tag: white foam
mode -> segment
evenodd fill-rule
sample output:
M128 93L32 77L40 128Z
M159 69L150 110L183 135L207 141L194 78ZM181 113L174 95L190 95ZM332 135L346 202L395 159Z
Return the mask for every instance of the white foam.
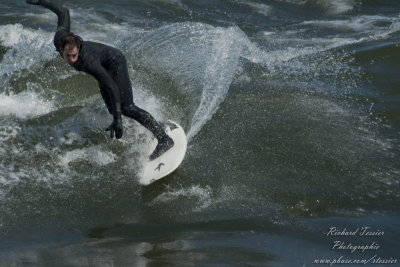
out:
M227 94L235 72L239 63L239 59L243 49L242 38L246 38L243 32L239 31L237 27L231 27L227 29L220 28L215 30L217 34L214 38L209 56L204 74L203 83L203 87L200 104L193 117L190 129L187 135L189 140L199 132L202 127L216 112L220 103L224 100Z
M353 17L349 19L337 20L320 20L306 21L301 24L308 25L313 25L326 28L343 29L348 30L352 30L357 32L374 31L379 31L385 28L382 26L378 26L377 23L385 22L389 24L393 22L393 18L391 17L376 15L363 15L361 16Z
M248 6L255 10L258 13L265 16L270 16L270 15L272 12L272 7L265 4L249 2L247 1L240 1L240 3Z
M92 163L100 166L104 166L114 162L117 160L117 155L109 151L103 151L100 146L92 146L92 147L80 149L76 149L65 153L59 157L59 162L61 166L67 167L72 162L79 160L86 160Z
M12 168L7 169L3 166L1 166L0 171L0 184L4 186L6 185L10 185L19 181L21 177L29 177L28 175L28 171L26 170L22 170L17 172L13 170L10 169ZM0 195L7 193L4 191L0 191Z
M32 92L24 92L17 94L12 94L8 95L4 94L0 94L0 116L8 116L12 115L21 118L29 118L39 116L51 112L54 108L52 103L48 101L43 100L36 94Z
M179 7L185 7L185 6L182 2L181 0L158 0L158 2L165 3L178 6Z
M315 4L316 4L327 10L327 13L333 15L345 13L350 11L353 9L357 2L354 0L321 0L317 1L311 0L279 0L277 1L298 5L304 5L308 3Z
M176 23L159 28L135 38L130 53L136 63L152 69L157 73L168 74L180 87L181 93L189 95L193 102L194 110L192 114L191 126L187 133L189 140L198 133L204 124L211 118L218 108L219 104L223 101L228 91L239 62L245 43L250 42L245 34L237 27L222 28L200 23Z
M132 36L134 33L143 31L144 30L133 26L127 22L119 23L113 23L109 21L109 19L105 18L103 14L98 12L92 8L86 9L78 9L70 8L70 15L74 18L75 22L71 31L77 34L83 38L83 40L100 42L114 47L121 48L122 44L123 44L125 39Z
M150 92L145 90L145 87L141 85L139 81L135 81L134 85L133 86L134 96L134 100L135 104L141 108L145 109L147 111L159 121L166 121L164 120L166 119L161 111L165 109L164 102L160 101L161 100L157 98Z
M73 132L69 132L71 133L66 134L65 138L64 136L60 138L60 141L62 144L71 145L76 142L82 142L83 138L77 133Z
M299 5L303 5L307 3L307 0L278 0L278 2L283 2L293 4Z
M34 69L30 69L39 62L51 59L55 56L54 49L52 42L53 34L39 30L26 29L20 24L9 24L7 25L0 25L0 41L4 47L9 48L3 57L0 70L0 79L5 85L11 75L21 70L30 70L27 73L34 71ZM23 72L19 75L25 75Z
M385 38L390 35L392 34L400 31L400 19L398 18L396 18L391 20L391 25L387 28L383 30L382 31L377 33L376 36L378 38Z
M328 13L336 15L337 14L341 14L346 13L352 10L353 10L354 6L357 3L353 0L337 0L333 1L329 0L324 0L326 1L321 1L324 2L328 7Z
M3 142L8 140L11 138L15 138L19 133L21 131L21 127L17 125L0 125L0 141ZM1 150L1 145L0 148Z
M132 31L132 27L125 23L121 24L111 23L103 15L92 8L86 9L82 8L76 9L72 7L69 7L71 19L72 17L74 21L71 31L79 35L85 40L99 41L115 46L114 42L118 42L122 34ZM31 20L34 20L45 25L55 25L57 17L54 13L44 8L42 13L27 13L23 14ZM53 37L55 32L49 32L50 36ZM56 50L52 46L52 53ZM35 31L32 31L33 38Z
M196 207L196 211L200 211L208 207L212 204L211 197L212 191L210 187L206 186L207 187L202 187L198 185L194 185L188 188L183 188L175 190L171 190L163 193L156 197L152 202L152 204L162 203L166 203L178 200L182 198L196 199L200 203Z
M51 11L47 9L35 9L35 12L28 12L23 14L23 16L30 20L37 22L39 22L45 25L51 25L55 26L56 20L57 20L57 16Z
M257 63L272 60L252 42L239 27L215 27L207 24L186 22L172 24L162 27L136 37L129 51L130 56L134 58L135 63L150 69L157 73L170 76L179 87L179 92L188 96L193 102L187 104L194 107L192 113L183 115L192 116L190 128L186 130L189 141L200 131L205 123L210 120L227 94L234 75L238 68L241 56Z
M273 47L277 47L277 49L266 52L257 52L257 48L252 48L252 55L258 54L259 61L267 65L272 72L275 66L279 66L294 59L315 54L337 48L362 42L386 38L391 34L400 31L400 21L396 18L378 15L376 16L361 16L340 20L324 20L306 21L299 24L302 28L301 32L290 30L282 32L277 32L273 33L269 32L264 33L266 39L270 40ZM307 32L309 27L313 31L315 26L326 28L342 29L347 31L346 34L330 36L307 38L301 36ZM277 71L282 71L279 67ZM290 67L294 67L293 63Z
M0 39L3 46L7 47L11 47L23 41L27 40L32 40L37 37L37 34L33 31L29 31L23 28L24 27L20 24L15 24L13 25L10 24L6 25L1 25L0 28Z

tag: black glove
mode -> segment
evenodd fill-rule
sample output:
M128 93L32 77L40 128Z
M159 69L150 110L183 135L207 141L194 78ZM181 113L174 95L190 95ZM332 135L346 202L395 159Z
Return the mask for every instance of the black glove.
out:
M39 4L40 0L26 0L27 5L28 4L37 5L41 4L40 3Z
M122 121L121 114L117 114L116 116L115 114L113 121L105 130L106 131L110 131L110 137L113 138L114 138L114 132L116 138L119 139L122 137L123 133Z

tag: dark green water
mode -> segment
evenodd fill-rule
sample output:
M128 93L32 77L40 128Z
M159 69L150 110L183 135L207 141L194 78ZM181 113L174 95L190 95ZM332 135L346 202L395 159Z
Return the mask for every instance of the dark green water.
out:
M251 0L195 1L191 0L113 1L63 1L71 12L73 32L88 40L103 42L121 49L128 58L135 103L149 111L159 120L174 119L184 127L189 139L187 155L180 168L166 179L147 187L139 185L141 164L146 156L145 144L152 137L140 125L126 118L124 139L111 141L103 130L111 121L93 78L69 68L54 51L52 40L57 16L42 8L26 5L24 1L1 0L0 9L0 266L338 266L400 266L400 190L400 16L400 1L325 0ZM331 260L323 264L318 260Z

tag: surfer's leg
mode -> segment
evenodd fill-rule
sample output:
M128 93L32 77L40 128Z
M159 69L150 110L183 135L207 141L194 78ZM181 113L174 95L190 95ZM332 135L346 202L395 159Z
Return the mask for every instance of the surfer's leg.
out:
M125 57L121 56L118 60L118 63L115 69L111 72L111 76L118 86L120 90L121 100L121 108L122 114L131 118L137 121L146 128L152 132L157 139L162 139L166 134L158 122L146 111L136 106L133 101L132 87L127 68Z
M168 135L166 133L162 127L154 118L151 114L132 103L131 105L127 106L122 106L122 114L135 120L138 122L147 129L152 132L155 137L159 140L164 138L164 137Z
M146 111L136 106L133 101L132 89L130 80L125 59L121 58L118 66L117 71L112 73L113 80L116 82L120 90L121 100L121 108L122 114L129 117L134 119L142 125L147 129L151 131L157 139L162 139L166 134L159 123L155 120L153 116Z
M165 152L174 145L173 140L167 135L165 131L162 127L151 114L144 110L136 106L133 101L132 88L128 72L125 58L121 57L117 68L112 74L113 79L117 84L120 90L121 100L121 108L122 114L128 117L132 118L138 122L147 129L155 136L158 141L158 144L155 150L150 157L150 160L156 158Z
M122 114L129 117L134 119L147 129L152 132L157 139L158 140L158 144L156 148L150 156L150 161L156 158L165 152L169 149L174 145L174 141L167 135L165 131L162 127L154 118L151 114L144 110L138 107L132 103L131 105L127 106L122 106Z

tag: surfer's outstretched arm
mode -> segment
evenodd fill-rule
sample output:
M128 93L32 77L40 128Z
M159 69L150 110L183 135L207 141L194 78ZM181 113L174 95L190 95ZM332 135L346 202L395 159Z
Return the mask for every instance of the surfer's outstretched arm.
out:
M58 17L57 30L54 37L54 45L56 49L60 54L63 58L62 51L59 49L62 45L64 37L68 35L72 35L76 37L82 41L80 37L73 35L70 31L70 16L68 8L66 8L58 4L56 4L46 0L26 0L27 4L40 5L54 12L57 16Z
M58 16L57 31L62 30L64 30L68 32L70 31L70 17L69 10L66 8L60 5L50 2L46 0L27 0L25 1L29 4L38 5L40 5L52 11Z

